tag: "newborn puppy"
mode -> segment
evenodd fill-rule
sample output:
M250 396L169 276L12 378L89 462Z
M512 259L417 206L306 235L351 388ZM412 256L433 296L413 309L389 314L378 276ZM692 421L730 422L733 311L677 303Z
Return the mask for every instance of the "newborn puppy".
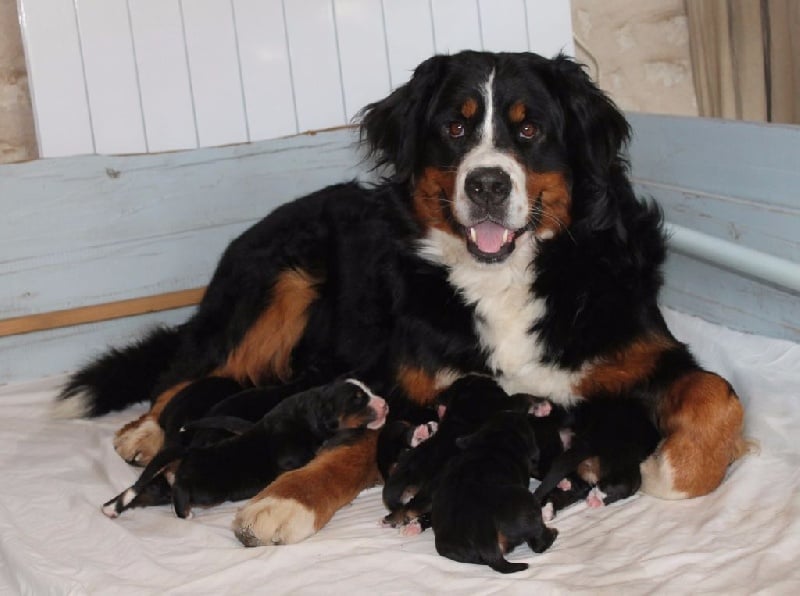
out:
M540 553L550 547L557 535L557 530L545 526L539 502L528 489L531 473L538 462L539 449L526 413L504 411L496 413L475 433L455 441L462 451L447 463L433 497L431 514L437 552L441 555L459 562L484 564L501 573L510 573L527 569L528 563L509 563L503 556L525 541L534 552Z
M284 399L273 408L259 421L233 430L241 433L213 444L202 446L177 445L165 448L151 461L135 484L103 505L103 513L112 518L136 504L137 496L164 475L170 482L174 508L178 517L189 517L192 505L213 505L229 500L239 500L251 497L285 471L297 468L309 462L325 442L335 437L345 440L348 434L362 428L377 429L384 424L388 410L387 402L375 395L360 381L348 379L304 391ZM233 421L229 418L219 416L210 426L229 427Z
M440 420L437 432L430 438L415 448L401 453L394 471L386 480L383 490L383 500L390 513L382 519L384 524L394 527L407 525L430 512L432 496L436 489L440 473L449 459L459 451L455 439L475 432L493 413L503 410L510 410L527 413L533 404L531 396L520 394L509 396L492 378L476 375L469 375L456 381L438 397ZM428 523L425 516L421 520L423 530Z
M532 422L538 439L545 436L541 428L554 423L563 437L567 431L571 436L563 452L552 459L547 466L540 465L540 474L534 474L543 481L534 493L545 506L545 515L549 520L558 510L586 496L589 507L600 507L631 496L641 487L640 464L656 447L660 439L659 433L644 403L638 399L623 397L608 397L581 402L567 412L554 405L550 420L543 418Z

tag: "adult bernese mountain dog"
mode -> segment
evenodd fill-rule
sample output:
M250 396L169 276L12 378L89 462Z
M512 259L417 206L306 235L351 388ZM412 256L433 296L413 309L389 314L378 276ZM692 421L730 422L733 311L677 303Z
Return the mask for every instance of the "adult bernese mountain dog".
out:
M115 448L126 461L144 465L156 454L163 440L158 414L180 389L209 376L230 378L244 386L279 386L286 383L317 384L348 374L362 380L389 400L391 414L407 419L456 378L468 372L491 373L506 391L537 394L565 406L600 396L631 395L645 402L663 440L642 465L644 491L670 500L704 495L719 486L730 463L745 452L742 406L728 381L700 367L687 348L672 336L656 304L666 246L659 209L634 197L623 152L630 130L624 116L573 61L561 55L551 60L531 53L466 52L431 57L416 68L410 81L362 111L360 128L371 159L391 173L381 184L338 184L282 205L232 242L222 256L197 311L182 325L155 331L127 347L109 351L73 375L61 393L62 406L92 416L150 399L151 410L116 433ZM238 537L247 545L297 542L313 534L364 488L379 480L375 457L377 431L360 441L325 451L305 466L282 475L239 510L233 526Z

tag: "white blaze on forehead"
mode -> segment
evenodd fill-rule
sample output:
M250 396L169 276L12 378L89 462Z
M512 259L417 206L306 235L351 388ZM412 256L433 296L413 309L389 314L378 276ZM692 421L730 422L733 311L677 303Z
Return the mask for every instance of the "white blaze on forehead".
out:
M464 225L472 224L470 212L470 201L465 192L465 183L467 175L476 168L497 167L509 174L512 186L504 222L498 222L513 230L520 229L526 225L528 214L528 205L525 170L520 163L509 154L499 150L496 145L494 90L495 71L493 69L481 89L485 107L482 121L479 128L478 143L465 156L459 165L456 178L455 216Z
M352 378L348 378L345 382L349 383L358 387L364 391L370 398L374 398L379 397L372 392L364 383L356 379Z

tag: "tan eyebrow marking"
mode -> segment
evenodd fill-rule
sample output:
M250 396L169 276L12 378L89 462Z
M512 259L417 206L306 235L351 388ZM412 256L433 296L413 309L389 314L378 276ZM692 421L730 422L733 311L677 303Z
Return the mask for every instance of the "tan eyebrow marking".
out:
M524 105L521 101L517 101L510 107L509 112L509 118L511 122L516 123L521 123L525 118L526 114L526 110Z
M468 98L463 104L461 108L461 113L466 119L472 118L476 114L478 109L478 105L477 101L473 98Z

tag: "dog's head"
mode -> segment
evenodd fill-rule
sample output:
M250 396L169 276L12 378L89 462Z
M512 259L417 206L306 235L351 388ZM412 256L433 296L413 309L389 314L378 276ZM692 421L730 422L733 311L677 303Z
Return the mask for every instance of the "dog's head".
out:
M524 237L546 239L562 233L578 217L593 217L595 227L609 219L605 188L612 171L625 169L620 152L629 134L629 126L617 108L589 79L581 67L563 55L549 60L532 53L497 54L466 51L452 56L435 56L420 64L411 80L385 99L368 106L362 112L361 134L379 164L393 165L396 179L413 184L415 216L425 227L458 238L474 260L484 263L504 262Z
M326 426L331 430L354 429L358 428L379 429L384 425L389 408L385 400L374 394L363 382L353 379L335 382L325 387L325 392L329 395L324 395L322 402L325 409Z

